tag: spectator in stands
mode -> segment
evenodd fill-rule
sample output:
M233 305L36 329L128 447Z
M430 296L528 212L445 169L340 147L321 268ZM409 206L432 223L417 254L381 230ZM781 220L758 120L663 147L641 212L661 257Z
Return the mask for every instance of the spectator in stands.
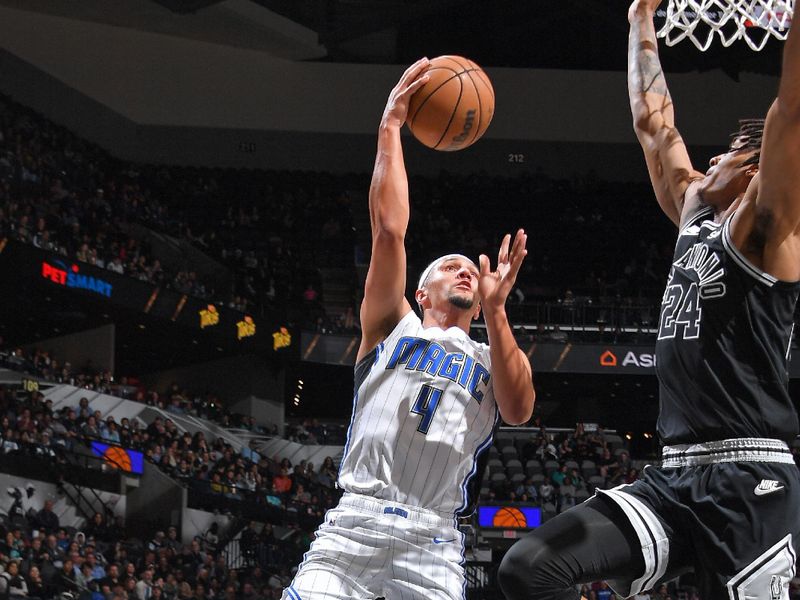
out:
M603 448L602 455L598 458L596 462L601 476L607 479L614 473L617 466L617 461L612 455L610 450L607 446Z
M516 488L515 492L518 497L527 496L528 502L535 502L538 497L538 492L536 487L531 477L527 477L524 482L520 483L520 485Z
M546 479L542 483L539 488L539 497L542 504L549 502L553 502L555 499L555 489L552 483Z
M53 533L58 530L60 525L58 516L53 511L54 502L48 499L45 502L43 507L36 515L35 521L38 527L43 528L47 534Z
M558 460L558 454L555 445L550 441L549 437L545 435L544 437L539 437L538 446L535 452L535 456L542 462L549 460Z
M30 568L26 577L26 582L28 590L28 598L45 600L45 586L41 574L40 568L34 564Z
M70 558L66 558L64 561L61 569L54 578L53 585L57 593L61 594L68 593L77 593L79 589L76 581L73 562Z
M287 496L292 488L292 480L289 476L288 471L286 467L282 467L279 475L273 479L273 488L276 493L282 497Z
M576 505L576 499L577 489L573 484L571 478L567 475L564 479L558 490L559 498L559 506L560 512Z

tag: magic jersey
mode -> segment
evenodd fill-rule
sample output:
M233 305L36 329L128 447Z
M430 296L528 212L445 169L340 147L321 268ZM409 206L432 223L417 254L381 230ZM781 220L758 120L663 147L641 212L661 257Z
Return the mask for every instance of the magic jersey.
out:
M338 479L339 486L349 492L410 505L450 515L468 514L473 500L470 490L478 474L478 458L490 445L499 417L493 392L489 346L474 341L460 328L423 327L419 317L411 310L400 321L389 336L356 365L354 408Z
M722 224L713 222L713 212L709 207L696 215L680 232L662 304L656 348L656 368L660 384L660 410L658 430L663 442L668 445L705 442L734 438L769 438L792 441L798 434L798 418L788 392L788 365L793 327L793 316L800 283L783 282L753 266L732 243L730 233L731 217Z

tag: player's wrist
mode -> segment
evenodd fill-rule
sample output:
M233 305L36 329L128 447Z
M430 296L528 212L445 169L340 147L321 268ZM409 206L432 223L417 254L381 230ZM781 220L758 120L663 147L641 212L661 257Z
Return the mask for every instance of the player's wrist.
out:
M383 117L379 126L379 132L399 131L403 124L405 123L395 116L386 113Z
M492 320L503 319L507 320L505 301L498 303L482 303L481 307L485 320Z
M632 24L643 19L652 20L655 10L649 3L641 0L634 0L630 7L628 14L629 23Z

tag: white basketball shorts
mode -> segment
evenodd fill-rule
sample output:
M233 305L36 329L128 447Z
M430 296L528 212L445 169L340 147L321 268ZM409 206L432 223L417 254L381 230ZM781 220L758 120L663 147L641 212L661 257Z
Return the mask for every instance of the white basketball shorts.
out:
M427 510L356 494L345 493L336 508L328 511L291 585L283 591L282 600L371 600L382 596L387 600L463 600L465 593L463 537L456 527L454 518L446 518Z

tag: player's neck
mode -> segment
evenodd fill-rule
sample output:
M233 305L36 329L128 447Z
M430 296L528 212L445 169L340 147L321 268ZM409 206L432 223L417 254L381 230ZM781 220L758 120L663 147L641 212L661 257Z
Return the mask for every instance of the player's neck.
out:
M466 333L469 334L472 317L472 312L453 307L446 310L430 308L425 310L423 320L423 327L438 327L444 330L454 327L458 327Z

